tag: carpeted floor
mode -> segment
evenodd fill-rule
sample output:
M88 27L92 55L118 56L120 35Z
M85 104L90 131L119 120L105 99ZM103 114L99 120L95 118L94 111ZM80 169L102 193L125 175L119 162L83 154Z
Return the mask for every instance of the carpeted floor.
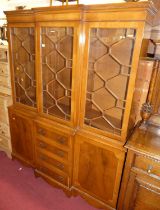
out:
M8 159L6 155L2 152L0 152L0 210L96 210L87 204L84 200L79 197L75 197L69 198L60 190L52 187L40 178L35 178L34 175L33 170L22 166L19 162Z

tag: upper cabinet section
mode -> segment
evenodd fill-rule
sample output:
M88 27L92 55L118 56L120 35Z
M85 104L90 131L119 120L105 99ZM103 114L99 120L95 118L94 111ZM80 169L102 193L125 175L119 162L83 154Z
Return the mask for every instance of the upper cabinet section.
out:
M72 74L73 52L73 41L74 31L72 27L41 27L41 44L42 50L41 54L42 54L41 58L42 70L43 95L43 112L66 120L70 120L71 116L71 106L72 84Z
M33 107L36 107L36 89L35 68L35 31L33 27L12 27L11 29L10 27L11 46L12 56L11 54L12 60L13 74L14 94L14 98L15 102L19 103Z
M10 36L10 49L12 73L12 84L13 88L14 102L36 108L39 115L53 120L76 129L86 130L105 137L125 141L128 131L128 126L131 120L134 126L135 119L130 118L130 114L137 73L141 47L145 32L151 26L156 10L151 2L131 2L127 3L96 5L79 5L37 8L29 10L15 11L6 12Z

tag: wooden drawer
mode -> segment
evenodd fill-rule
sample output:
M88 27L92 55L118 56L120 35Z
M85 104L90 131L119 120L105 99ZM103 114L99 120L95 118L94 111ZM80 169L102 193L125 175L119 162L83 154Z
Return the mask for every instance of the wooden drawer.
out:
M6 53L7 55L7 50L4 50L0 49L0 62L8 62L7 56Z
M9 126L7 124L0 122L0 135L7 137L10 137Z
M7 107L9 103L10 99L10 97L4 95L0 95L0 121L4 123L8 124L8 112Z
M49 141L46 140L42 140L44 141L38 139L36 142L36 145L38 149L44 152L50 156L54 156L57 160L57 158L61 160L63 160L63 159L67 161L68 161L69 157L69 156L68 152L67 152L62 149L56 147L56 146L49 144Z
M69 177L67 176L61 175L56 172L55 171L44 166L39 166L38 169L39 170L46 175L50 177L56 181L64 185L69 187Z
M141 155L137 155L136 153L133 166L144 171L145 172L149 174L152 174L160 177L160 162L159 162L154 159L148 158Z
M4 75L9 75L9 69L8 64L4 62L3 64L1 61L0 66L0 75L6 76Z
M0 95L2 93L3 94L7 94L5 95L11 96L12 94L11 88L9 87L0 85Z
M9 88L11 87L10 78L8 76L4 76L0 75L0 86L10 87Z
M62 146L62 145L67 146L69 146L69 137L64 135L60 135L60 134L55 132L54 130L54 132L41 126L42 125L36 125L36 134L39 136L45 137L52 140L53 141L57 143Z
M8 124L9 120L8 121L8 116L7 109L1 105L0 106L0 121L1 121Z
M0 106L9 107L7 106L11 105L12 101L11 96L10 96L6 94L0 93Z
M69 174L69 166L66 164L59 161L54 158L48 156L39 151L37 151L36 156L36 163L37 161L38 165L46 166L48 165L50 169L50 167L54 167L56 171L65 172L63 173Z
M3 63L4 59L7 63L8 61L8 46L6 45L0 45L0 63L2 61Z

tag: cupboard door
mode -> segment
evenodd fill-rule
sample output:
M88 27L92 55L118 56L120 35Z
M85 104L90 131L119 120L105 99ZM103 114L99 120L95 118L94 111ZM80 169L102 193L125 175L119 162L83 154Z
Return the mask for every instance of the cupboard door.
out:
M75 151L74 174L73 185L85 193L86 193L93 198L97 199L102 202L115 208L116 206L119 189L123 164L124 160L125 152L121 151L110 146L95 142L93 140L80 136L76 136Z
M17 113L11 113L10 111L9 116L10 124L11 136L12 148L12 152L13 156L17 157L17 158L22 160L26 162L27 163L32 164L33 162L33 146L32 133L33 123L32 125L32 120L28 118L26 118L20 115L15 114Z
M160 210L160 181L145 175L137 174L133 172L131 172L127 187L126 189L127 189L125 196L125 200L123 206L123 210L143 210L141 209L150 210Z
M33 27L15 27L10 29L12 56L13 74L14 88L15 102L16 102L33 107L36 107L36 89L35 68L35 31Z
M126 101L127 91L131 70L132 60L136 34L136 30L131 28L96 28L90 28L89 43L89 50L88 63L87 67L88 69L87 92L86 96L85 119L85 124L98 129L119 135L121 135L122 125L123 118L126 105Z
M41 32L42 60L41 59L42 65L42 78L43 88L42 86L43 94L43 112L49 115L55 116L64 120L70 120L71 116L71 106L72 84L72 75L73 53L73 40L74 32L73 27L41 27Z

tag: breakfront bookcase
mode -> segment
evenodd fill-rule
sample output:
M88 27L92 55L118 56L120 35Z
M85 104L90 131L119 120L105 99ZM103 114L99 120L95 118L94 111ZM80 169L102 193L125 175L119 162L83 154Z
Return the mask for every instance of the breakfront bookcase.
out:
M97 5L79 5L39 8L34 8L30 10L14 11L5 12L7 17L9 39L13 97L14 104L9 108L10 124L13 151L12 156L33 167L37 176L41 176L50 183L61 188L69 195L80 195L96 207L108 209L116 209L126 151L123 147L135 123L135 111L132 101L136 99L134 94L135 84L140 54L143 41L148 38L148 34L156 11L152 2L139 2L137 3L128 3Z

